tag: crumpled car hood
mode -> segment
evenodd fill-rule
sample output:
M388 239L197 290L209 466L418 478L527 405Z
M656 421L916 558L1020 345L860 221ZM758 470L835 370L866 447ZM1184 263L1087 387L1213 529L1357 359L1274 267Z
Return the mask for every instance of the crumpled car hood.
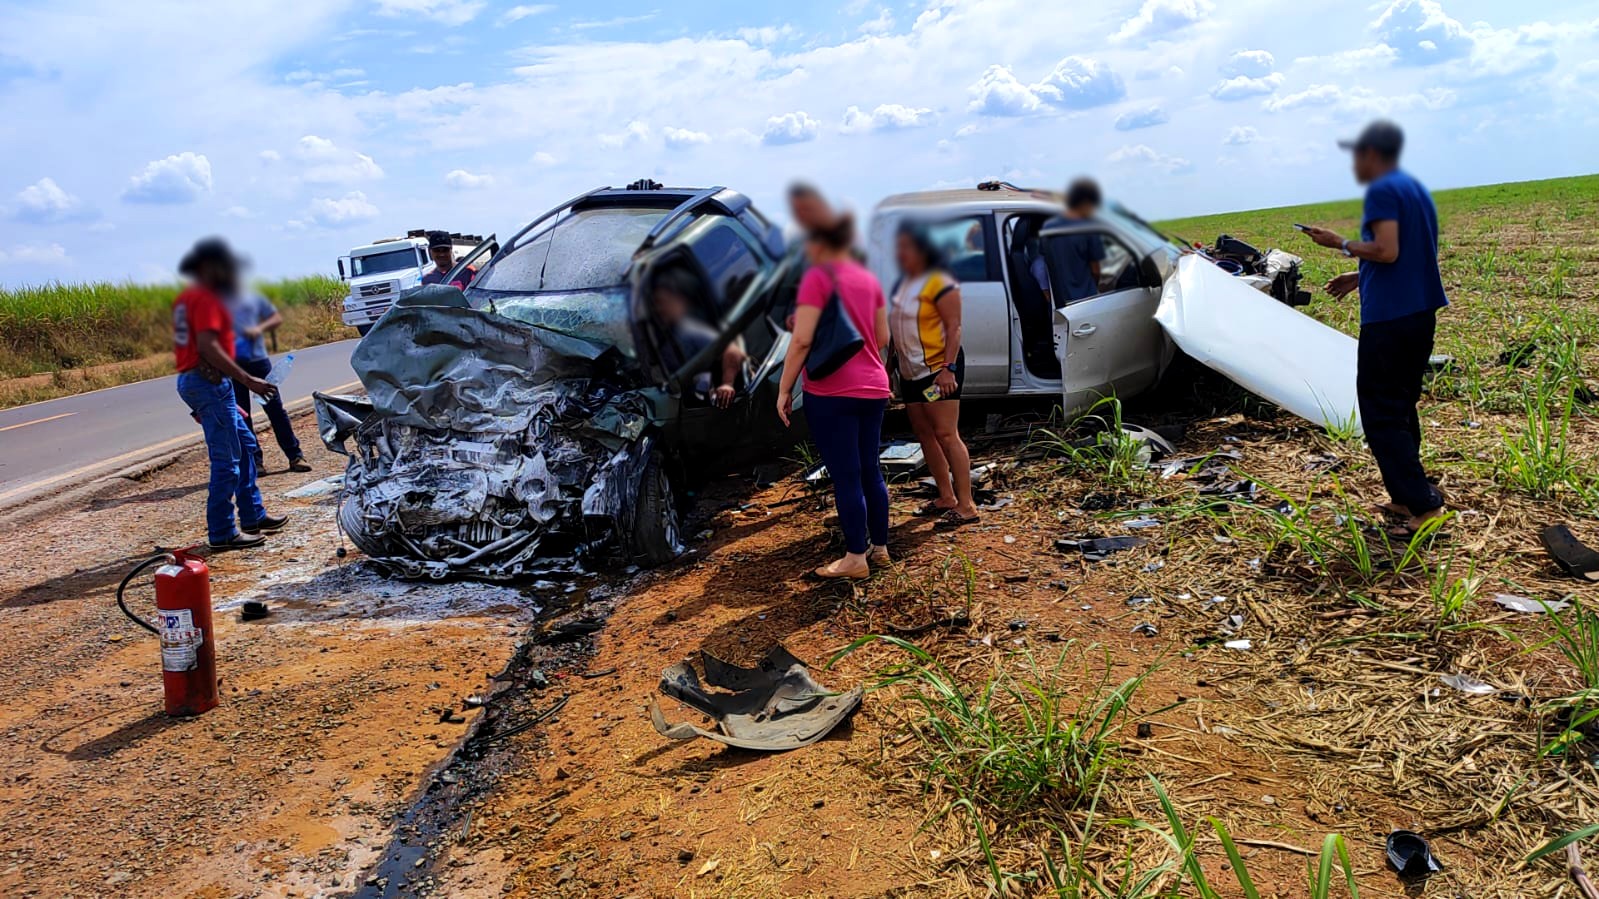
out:
M349 456L339 514L341 526L356 545L383 566L401 576L441 578L458 574L501 581L574 565L571 552L563 552L564 564L538 561L547 537L561 532L579 541L591 530L608 532L630 523L630 496L649 448L650 402L600 361L608 347L463 305L399 304L367 336L352 355L352 365L367 390L367 398L316 395L317 427L329 448Z

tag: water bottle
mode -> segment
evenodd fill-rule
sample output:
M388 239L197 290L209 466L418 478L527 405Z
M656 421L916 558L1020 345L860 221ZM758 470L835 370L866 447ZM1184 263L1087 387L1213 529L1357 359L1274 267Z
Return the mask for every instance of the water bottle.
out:
M290 353L274 365L264 380L269 384L279 387L292 369L295 357L294 353Z

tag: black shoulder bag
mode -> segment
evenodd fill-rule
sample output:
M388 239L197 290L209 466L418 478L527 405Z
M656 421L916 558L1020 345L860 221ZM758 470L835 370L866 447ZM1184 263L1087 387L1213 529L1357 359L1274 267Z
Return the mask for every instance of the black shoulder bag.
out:
M865 340L844 308L839 292L837 274L829 267L827 271L833 280L833 289L818 321L805 363L805 372L811 380L823 378L837 371L865 345Z

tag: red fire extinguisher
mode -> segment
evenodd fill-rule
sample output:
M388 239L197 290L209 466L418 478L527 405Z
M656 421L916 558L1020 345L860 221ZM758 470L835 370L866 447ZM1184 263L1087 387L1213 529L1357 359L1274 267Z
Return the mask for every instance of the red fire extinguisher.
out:
M175 717L198 715L218 705L214 634L208 569L202 558L190 554L187 549L156 555L140 563L123 579L117 590L117 603L124 613L138 625L159 636L166 714ZM155 576L157 623L153 624L134 614L127 606L123 594L129 582L143 570L160 563Z

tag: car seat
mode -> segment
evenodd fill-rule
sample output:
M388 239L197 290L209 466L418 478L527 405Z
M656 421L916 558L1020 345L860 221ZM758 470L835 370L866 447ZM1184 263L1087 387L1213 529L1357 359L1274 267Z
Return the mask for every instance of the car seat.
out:
M1055 349L1053 331L1053 310L1043 291L1032 276L1030 269L1032 257L1027 248L1036 244L1037 220L1018 219L1012 235L1008 254L1011 300L1017 311L1020 327L1024 363L1029 372L1038 378L1057 379L1061 377L1060 362Z

